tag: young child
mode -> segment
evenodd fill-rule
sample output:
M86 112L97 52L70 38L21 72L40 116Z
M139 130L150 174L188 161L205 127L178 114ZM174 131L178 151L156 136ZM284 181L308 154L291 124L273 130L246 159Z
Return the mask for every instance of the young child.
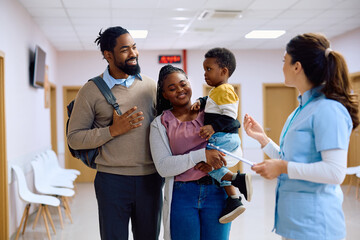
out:
M200 130L200 136L213 144L230 152L236 151L242 154L240 146L241 141L238 134L238 130L241 126L237 118L237 114L239 99L232 86L228 83L228 79L232 74L236 67L236 61L232 52L225 48L215 48L208 51L205 55L205 59L203 63L205 80L208 85L214 87L209 93L209 96L200 99L192 105L192 109L197 110L205 108L204 125ZM252 191L251 175L238 173L234 174L224 166L222 168L209 172L209 175L218 181L225 190L228 196L227 203L220 217L219 222L224 223L230 222L246 210L241 201L241 197L237 195L236 190L234 186L238 187L240 191L244 196L247 201L251 201Z

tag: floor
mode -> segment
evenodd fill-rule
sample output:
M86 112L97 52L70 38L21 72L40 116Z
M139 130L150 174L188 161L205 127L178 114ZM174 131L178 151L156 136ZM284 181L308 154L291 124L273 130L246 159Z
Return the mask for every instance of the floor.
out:
M230 240L246 239L247 240L280 240L280 237L271 231L273 226L274 198L274 191L276 180L265 180L257 176L253 176L253 183L254 191L252 200L250 203L243 200L246 210L243 214L233 221L230 236ZM73 225L63 212L64 224L64 230L61 229L58 215L55 209L50 209L56 229L56 235L52 232L51 236L53 240L95 240L100 239L98 227L96 200L92 184L84 183L79 183L77 186L77 193L70 203L73 221ZM344 195L344 200L343 207L345 214L347 230L347 240L353 240L360 239L360 200L355 200L355 187L353 187L348 195ZM32 215L28 223L25 234L18 239L25 240L38 240L47 239L47 237L43 219L40 219L34 231L32 228L32 223L34 216ZM347 186L343 190L345 193ZM163 239L161 234L159 239ZM14 239L15 235L10 239ZM130 239L133 239L131 235Z

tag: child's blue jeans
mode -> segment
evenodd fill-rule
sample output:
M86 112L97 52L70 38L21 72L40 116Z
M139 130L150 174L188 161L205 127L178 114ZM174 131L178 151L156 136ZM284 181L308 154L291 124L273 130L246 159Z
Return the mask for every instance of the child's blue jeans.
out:
M240 145L241 141L238 134L236 133L230 133L218 132L214 134L213 134L209 140L208 142L213 144L227 151L232 152L236 150ZM221 187L226 186L230 186L232 182L228 181L223 181L221 180L224 175L230 171L225 167L216 170L214 170L208 173L211 177L215 179L219 182Z

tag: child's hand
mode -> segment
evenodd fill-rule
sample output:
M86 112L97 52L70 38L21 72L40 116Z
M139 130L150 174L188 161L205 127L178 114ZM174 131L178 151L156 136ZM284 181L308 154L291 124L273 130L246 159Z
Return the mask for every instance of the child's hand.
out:
M200 101L198 100L191 106L191 110L198 111L200 108Z
M207 140L211 139L210 138L215 132L212 126L210 125L206 125L200 128L200 132L199 134L201 138L205 138Z
M204 162L199 162L201 163L196 164L194 168L203 172L207 173L213 170L212 166Z

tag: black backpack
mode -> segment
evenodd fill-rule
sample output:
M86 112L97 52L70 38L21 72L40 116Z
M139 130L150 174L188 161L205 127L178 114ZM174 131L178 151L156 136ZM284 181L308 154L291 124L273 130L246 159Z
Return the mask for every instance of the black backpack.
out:
M69 150L73 157L80 159L84 164L91 168L96 169L96 165L95 160L97 156L99 153L99 149L100 147L93 149L86 149L76 150L71 148L68 143L68 146ZM105 82L102 78L98 76L89 80L89 81L93 81L97 86L109 104L113 106L117 113L120 115L122 114L119 108L119 106L116 102L116 99L109 88ZM73 108L75 101L75 99L68 104L67 108L67 112L68 118L66 126L66 136L68 136L68 127L69 121Z

